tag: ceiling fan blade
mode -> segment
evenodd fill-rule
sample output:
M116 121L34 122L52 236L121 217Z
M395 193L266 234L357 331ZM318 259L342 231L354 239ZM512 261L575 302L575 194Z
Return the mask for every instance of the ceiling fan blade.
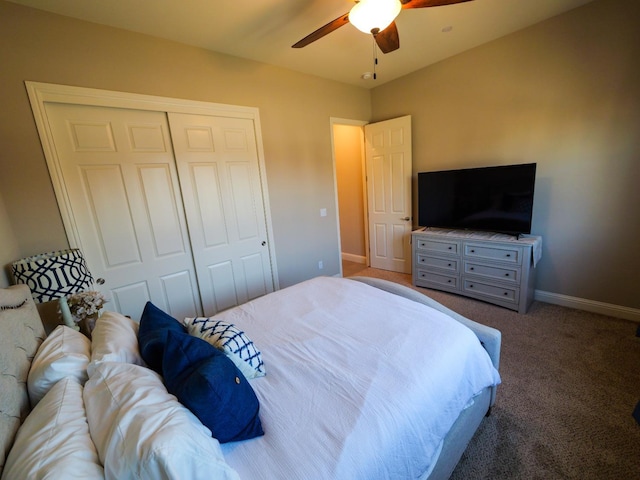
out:
M402 6L403 9L420 8L433 7L449 5L467 2L473 0L401 0Z
M398 49L400 47L398 31L395 22L392 22L389 26L382 31L374 35L375 40L378 46L383 53L388 53Z
M342 26L349 23L349 14L347 13L321 27L293 45L292 44L292 48L302 48L330 33Z

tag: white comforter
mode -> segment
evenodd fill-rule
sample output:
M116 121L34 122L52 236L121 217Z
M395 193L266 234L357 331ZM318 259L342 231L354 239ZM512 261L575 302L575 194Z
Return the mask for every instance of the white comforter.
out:
M499 375L476 337L469 329L434 309L347 279L322 277L310 280L221 313L215 317L235 324L244 330L262 352L267 375L250 381L261 403L260 415L265 432L263 437L221 446L226 460L245 480L386 479L416 479L428 472L436 459L444 436L472 396L487 386L499 383Z

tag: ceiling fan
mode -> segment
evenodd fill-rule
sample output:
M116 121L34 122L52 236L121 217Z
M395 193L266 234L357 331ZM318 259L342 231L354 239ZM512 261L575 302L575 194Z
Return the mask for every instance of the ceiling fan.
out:
M400 45L398 31L394 20L402 9L424 8L448 5L466 2L471 0L359 0L349 12L326 24L293 45L292 48L302 48L330 33L347 23L351 23L365 33L372 33L378 46L383 53L388 53L398 49Z

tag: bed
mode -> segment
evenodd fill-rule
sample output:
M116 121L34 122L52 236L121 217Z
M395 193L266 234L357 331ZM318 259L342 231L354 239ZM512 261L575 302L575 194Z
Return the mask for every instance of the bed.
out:
M465 318L412 289L379 279L319 277L272 293L208 318L177 319L190 337L200 340L214 331L209 328L214 321L216 326L227 325L246 343L221 355L232 360L236 382L252 392L260 407L253 416L245 403L238 415L253 418L248 437L230 437L218 442L218 423L213 424L191 405L183 390L172 396L182 366L182 357L173 357L178 342L173 334L165 335L164 377L153 371L151 358L142 354L151 350L139 341L148 321L144 319L140 323L109 311L99 319L91 342L61 325L46 338L28 290L20 285L0 291L1 444L2 480L36 472L58 472L50 478L448 479L481 421L494 403L499 382L500 332ZM218 412L212 421L237 417L236 412ZM227 404L205 406L204 416ZM44 361L47 355L59 363L54 369ZM191 348L180 350L184 358L195 355ZM80 349L70 356L73 343ZM229 409L242 403L231 400ZM249 358L240 358L251 347Z

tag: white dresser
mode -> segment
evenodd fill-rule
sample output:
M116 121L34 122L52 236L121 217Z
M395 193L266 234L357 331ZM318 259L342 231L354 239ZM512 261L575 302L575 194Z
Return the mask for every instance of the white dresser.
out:
M519 238L509 235L470 231L430 228L412 231L413 267L413 285L441 290L471 297L525 313L533 300L536 265L541 256L542 237L526 235Z

